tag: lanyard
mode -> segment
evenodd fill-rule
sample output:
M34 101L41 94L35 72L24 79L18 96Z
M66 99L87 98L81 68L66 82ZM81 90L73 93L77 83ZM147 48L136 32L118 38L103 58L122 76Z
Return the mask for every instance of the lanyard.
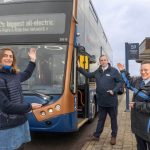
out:
M132 90L135 94L135 97L137 95L141 97L144 101L146 101L150 100L150 96L147 95L143 92L139 90L138 89L131 86L129 81L126 76L125 72L122 72L121 74L123 79L125 83L127 88ZM140 85L141 88L142 84L144 85L146 83L143 84L142 82ZM144 82L144 81L143 80L143 82Z

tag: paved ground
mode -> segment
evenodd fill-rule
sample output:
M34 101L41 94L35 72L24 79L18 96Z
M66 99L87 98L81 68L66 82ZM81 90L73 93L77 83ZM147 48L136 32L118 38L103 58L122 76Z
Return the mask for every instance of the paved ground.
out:
M99 141L98 142L92 141L87 141L83 146L81 150L136 150L136 143L134 135L131 133L130 118L130 112L125 112L125 96L124 94L121 98L121 99L118 110L118 124L119 130L118 128L117 144L113 146L109 144L110 140L111 134L110 120L108 116L107 118L104 130L101 136Z

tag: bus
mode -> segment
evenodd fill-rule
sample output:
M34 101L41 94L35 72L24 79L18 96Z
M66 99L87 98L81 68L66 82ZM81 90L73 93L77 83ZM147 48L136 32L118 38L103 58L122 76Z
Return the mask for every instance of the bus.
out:
M93 5L91 0L11 0L0 0L0 48L7 47L14 49L17 59L17 63L20 70L23 71L27 65L29 60L27 53L30 48L33 47L37 49L37 53L36 68L32 76L29 80L22 83L22 88L25 102L32 103L34 102L44 104L41 108L28 113L28 118L31 131L40 132L71 132L78 131L80 127L89 121L93 120L97 111L96 94L95 88L96 88L94 79L88 79L86 78L78 72L77 62L79 62L82 67L88 71L93 71L99 66L99 56L106 53L111 63L112 59L112 50Z

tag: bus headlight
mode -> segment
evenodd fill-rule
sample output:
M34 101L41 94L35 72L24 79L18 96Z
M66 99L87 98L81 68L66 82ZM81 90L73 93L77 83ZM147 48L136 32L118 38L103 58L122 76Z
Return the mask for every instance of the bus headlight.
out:
M52 107L51 109L50 107L48 110L49 113L52 113L53 111Z
M40 112L42 116L45 116L46 114L46 112L44 111L42 111Z
M60 111L61 107L58 103L55 107L55 110Z

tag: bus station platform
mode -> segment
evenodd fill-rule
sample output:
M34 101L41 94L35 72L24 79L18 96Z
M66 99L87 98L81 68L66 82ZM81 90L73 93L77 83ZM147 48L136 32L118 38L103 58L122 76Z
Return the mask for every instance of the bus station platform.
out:
M105 125L103 132L100 137L99 141L86 141L81 150L136 150L136 141L134 135L131 131L131 127L130 112L127 112L125 111L126 107L126 103L125 94L124 94L120 96L119 97L118 115L118 134L117 136L116 145L110 145L111 133L111 128L109 116L108 116L106 120Z

